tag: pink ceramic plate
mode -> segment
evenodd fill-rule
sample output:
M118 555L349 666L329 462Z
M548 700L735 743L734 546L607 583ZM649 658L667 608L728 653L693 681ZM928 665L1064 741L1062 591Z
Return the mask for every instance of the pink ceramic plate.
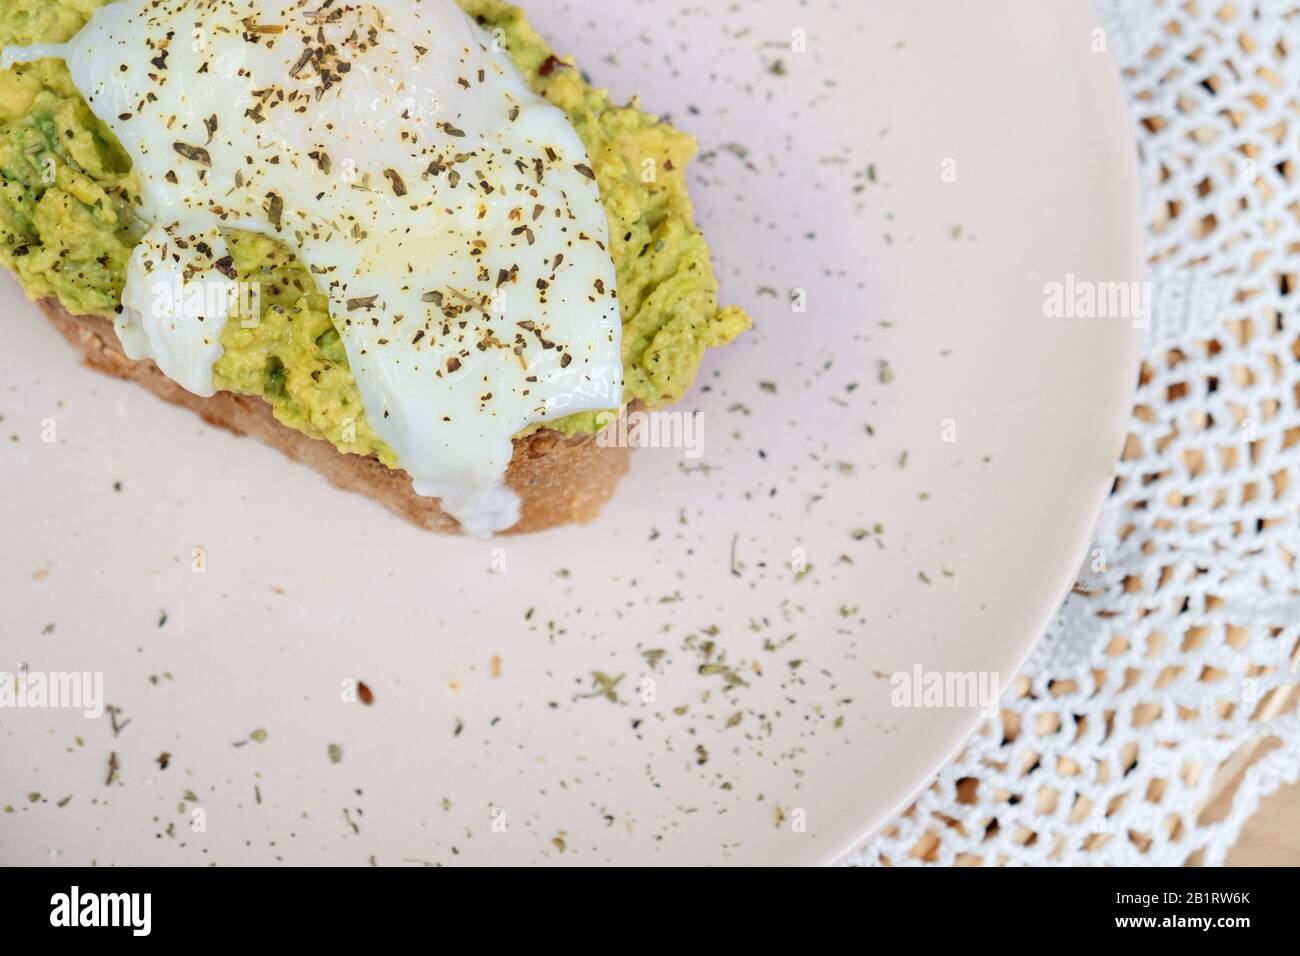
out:
M213 430L137 388L90 373L6 279L6 341L1 353L0 670L100 672L115 719L61 709L0 711L1 861L119 864L381 863L818 863L832 860L899 808L957 748L979 718L979 706L895 707L896 674L971 674L1008 681L1074 578L1118 452L1135 370L1135 334L1129 319L1048 318L1043 288L1054 281L1124 281L1141 276L1135 169L1124 102L1086 1L563 4L533 0L534 21L560 49L577 51L590 78L696 132L703 143L692 186L728 300L751 310L757 329L710 359L689 402L705 424L703 457L643 448L609 509L591 526L490 543L430 537L256 443ZM374 692L370 707L346 699L355 678Z

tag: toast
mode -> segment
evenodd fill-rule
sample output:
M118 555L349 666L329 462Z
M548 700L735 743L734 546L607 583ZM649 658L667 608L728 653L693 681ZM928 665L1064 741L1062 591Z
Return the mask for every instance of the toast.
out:
M173 382L149 359L133 361L124 354L111 321L97 316L72 316L53 298L37 302L49 321L82 354L85 364L101 372L142 385L161 399L197 412L207 423L222 427L238 435L251 435L280 450L289 458L315 469L336 487L367 496L408 521L428 531L445 534L461 534L460 524L442 510L439 500L417 495L407 472L390 469L375 458L341 452L329 442L306 435L275 420L271 406L258 397L219 392L211 397L197 396ZM599 441L595 434L566 438L556 431L542 430L516 441L505 481L521 498L521 519L504 534L533 532L571 523L587 523L596 517L629 467L630 448Z

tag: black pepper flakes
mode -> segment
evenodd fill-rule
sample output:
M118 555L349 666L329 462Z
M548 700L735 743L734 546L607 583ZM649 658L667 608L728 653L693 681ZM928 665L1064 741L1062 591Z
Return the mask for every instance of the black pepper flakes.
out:
M548 77L553 73L556 68L567 68L569 65L552 54L547 57L540 66L538 70L539 75L543 77Z
M275 193L268 193L269 204L268 218L272 225L278 230L281 226L284 203L282 197Z
M207 149L178 141L173 143L173 150L185 158L209 167L212 165L211 156Z
M404 181L398 172L394 169L388 168L383 171L383 175L390 181L395 196L400 197L406 195L407 191Z

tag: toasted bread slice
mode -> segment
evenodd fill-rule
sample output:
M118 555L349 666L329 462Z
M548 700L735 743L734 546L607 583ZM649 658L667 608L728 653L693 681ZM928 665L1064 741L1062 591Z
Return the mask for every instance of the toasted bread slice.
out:
M85 363L99 371L138 383L166 401L194 410L206 421L238 434L255 436L292 459L312 467L338 488L363 494L424 529L445 534L460 534L460 524L442 510L439 500L415 494L408 473L390 469L374 458L340 452L330 442L310 437L275 420L270 405L258 397L219 392L211 397L199 397L171 381L151 360L132 361L123 352L111 321L98 316L71 316L55 299L38 302L48 319L84 357ZM533 532L570 523L585 523L595 518L628 468L630 449L586 435L567 439L555 431L543 430L515 442L505 481L522 499L521 520L505 533Z

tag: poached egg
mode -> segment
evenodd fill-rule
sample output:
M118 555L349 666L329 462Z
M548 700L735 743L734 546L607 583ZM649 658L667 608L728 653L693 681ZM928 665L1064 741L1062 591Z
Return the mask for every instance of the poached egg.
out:
M233 276L221 233L236 229L266 234L293 248L328 298L373 431L392 449L419 494L436 497L469 534L486 536L519 520L519 498L503 484L515 434L531 424L622 404L621 324L605 214L586 150L566 116L531 92L503 48L449 0L118 0L101 8L69 43L5 49L0 66L47 56L61 57L92 111L111 128L131 158L143 189L140 216L149 229L130 263L118 333L128 356L153 358L167 375L197 394L210 394L224 316L190 308L159 316L154 290L177 281L218 281Z

